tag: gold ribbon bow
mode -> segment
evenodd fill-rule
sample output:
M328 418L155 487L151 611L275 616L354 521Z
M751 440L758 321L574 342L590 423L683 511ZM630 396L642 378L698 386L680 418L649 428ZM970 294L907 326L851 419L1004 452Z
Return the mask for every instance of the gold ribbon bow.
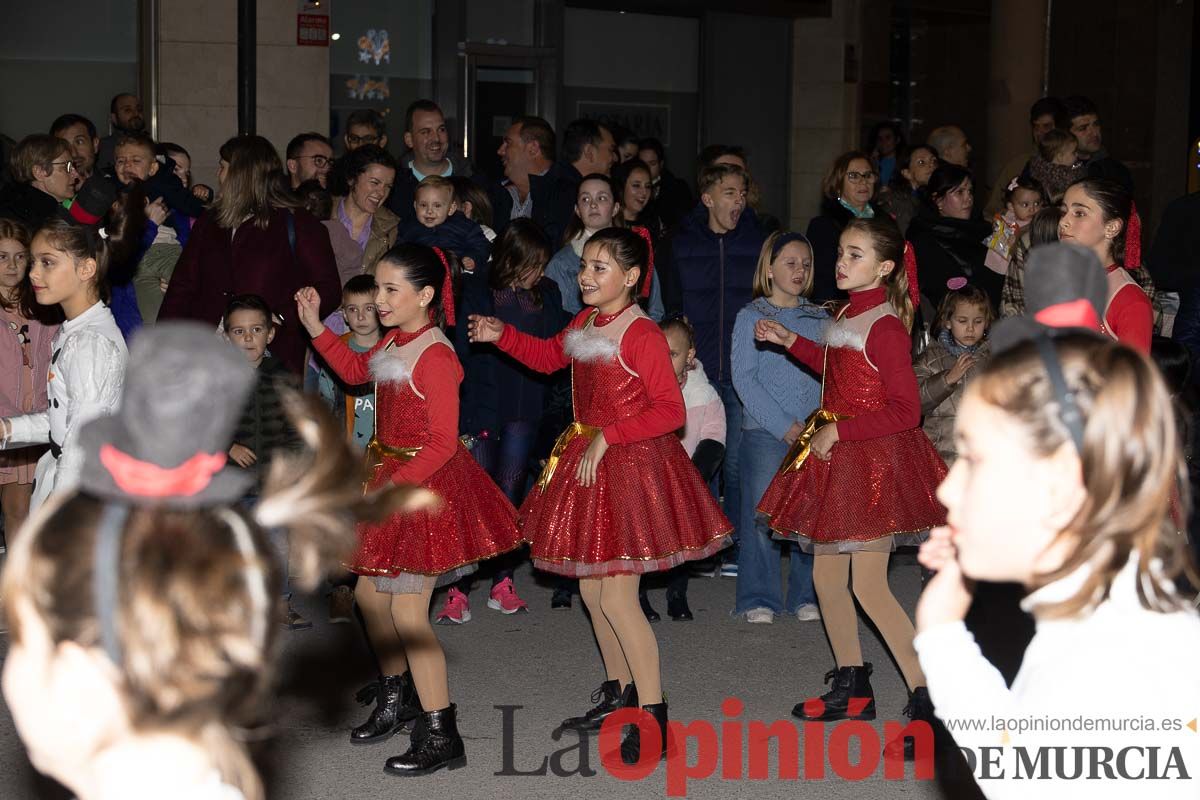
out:
M544 491L553 476L561 456L571 441L578 436L584 436L590 441L600 432L600 428L576 421L571 424L558 438L537 482L539 492Z
M405 462L409 461L421 450L421 446L405 447L392 447L381 442L373 435L367 446L365 455L368 479L364 482L364 491L382 466L386 457Z
M819 429L830 423L850 418L849 416L821 409L817 409L807 418L804 429L790 448L779 469L780 474L798 471L806 461L811 451L811 442L813 437Z

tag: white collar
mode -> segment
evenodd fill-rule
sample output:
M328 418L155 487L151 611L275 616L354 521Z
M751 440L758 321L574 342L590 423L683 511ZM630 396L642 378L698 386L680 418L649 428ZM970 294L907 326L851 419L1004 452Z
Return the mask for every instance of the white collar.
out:
M1089 561L1069 574L1032 592L1022 599L1020 605L1023 610L1033 614L1037 606L1060 603L1074 596L1083 586L1094 570L1093 565ZM1138 566L1139 560L1136 552L1130 554L1126 563L1113 578L1105 604L1113 603L1121 606L1140 605L1137 592ZM1161 560L1155 558L1150 564L1150 571L1161 583L1166 582L1161 573ZM1145 578L1147 595L1152 595L1149 573Z
M96 321L105 314L108 310L107 306L101 301L97 301L94 305L78 316L73 319L65 321L62 325L62 331L67 334L77 328L86 327L91 321Z

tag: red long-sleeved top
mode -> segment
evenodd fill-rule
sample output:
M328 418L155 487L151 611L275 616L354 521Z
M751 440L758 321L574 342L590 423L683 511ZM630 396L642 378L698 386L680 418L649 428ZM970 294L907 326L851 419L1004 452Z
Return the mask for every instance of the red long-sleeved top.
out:
M1104 316L1106 326L1119 341L1148 356L1150 353L1153 334L1153 306L1145 293L1137 284L1125 284L1111 299ZM1106 268L1110 273L1117 269L1119 265L1113 264Z
M638 319L631 324L621 341L621 358L640 378L646 387L650 402L647 408L635 416L620 420L604 427L602 431L608 445L623 444L645 440L676 431L686 423L686 411L678 381L674 373L665 337L654 323L647 319ZM564 349L564 340L568 331L583 328L593 309L585 308L565 329L552 339L542 339L526 334L507 324L496 346L531 369L548 374L569 366L571 362ZM598 316L593 324L600 329L623 312Z
M425 350L413 369L412 382L423 393L429 420L428 439L413 458L399 466L393 476L393 482L400 484L421 484L449 461L458 445L459 387L464 373L455 354L449 347L432 346ZM378 351L394 340L396 346L403 346L427 329L409 334L393 329L368 351L356 353L332 331L326 329L313 342L314 347L333 371L346 383L354 385L370 382L370 359ZM376 403L387 389L377 389Z
M878 320L871 328L864 347L865 354L878 371L884 386L886 405L880 410L837 422L838 438L847 441L871 439L889 435L919 426L921 417L918 387L910 356L911 340L909 333L897 317L888 315ZM817 373L822 374L824 369L825 347L798 335L789 351L791 355ZM851 293L846 317L854 317L886 301L886 289L880 288Z

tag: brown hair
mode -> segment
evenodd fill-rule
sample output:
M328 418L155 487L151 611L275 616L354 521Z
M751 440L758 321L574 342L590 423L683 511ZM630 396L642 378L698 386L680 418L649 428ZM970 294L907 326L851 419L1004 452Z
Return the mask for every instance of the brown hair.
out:
M753 281L753 298L765 297L769 298L772 292L770 269L775 260L771 257L777 243L782 236L789 235L786 231L776 231L768 237L761 248ZM814 281L814 268L810 266L809 272L801 291L801 296L808 297L811 293ZM797 234L791 234L794 238L783 246L794 241L806 244L812 256L812 246L808 239ZM774 258L779 258L777 253Z
M578 186L575 201L571 207L577 210L578 202L578 195L584 183L591 181L600 181L606 183L612 196L614 204L614 211L611 223L612 227L623 227L624 223L623 216L620 212L621 199L617 194L613 177L595 172L583 177ZM564 229L562 245L566 246L585 231L584 223L578 213L573 213Z
M451 203L455 203L455 189L453 184L448 178L441 176L427 176L421 180L415 189L414 194L414 198L423 189L435 189L447 191Z
M978 307L983 310L986 326L990 326L994 320L995 316L992 304L987 294L976 285L969 283L958 289L952 289L946 292L938 308L934 330L949 329L950 320L958 303L967 303Z
M891 218L884 215L878 215L873 218L857 218L849 222L843 232L843 237L847 232L858 231L866 234L871 238L877 260L881 261L892 260L895 266L883 280L887 298L907 330L911 332L914 319L915 311L909 292L909 282L904 262L905 248L911 246L905 241L896 224Z
M685 337L688 349L695 349L695 333L694 328L686 316L679 315L665 319L659 323L659 327L665 334L672 330L677 330L683 333Z
M1072 143L1077 143L1075 136L1068 131L1055 128L1045 133L1038 142L1038 148L1039 154L1043 160L1050 161Z
M630 288L631 295L636 297L640 291L641 282L647 279L646 267L650 256L649 245L639 234L627 229L612 227L597 231L585 244L585 248L597 246L609 254L624 273L638 267L640 271L638 283Z
M232 230L250 218L258 228L268 228L273 210L277 208L300 208L302 203L287 189L287 178L278 154L272 144L261 136L246 135L228 140L220 149L221 157L229 163L224 183L212 208L213 218L219 227Z
M290 417L312 451L306 457L276 457L268 470L264 496L253 517L230 506L177 510L151 505L132 507L121 534L117 569L119 589L114 621L122 655L115 666L130 722L136 730L168 729L202 743L225 780L251 800L263 798L263 789L242 743L231 734L231 725L254 722L249 716L270 680L277 620L279 565L265 530L286 529L291 539L292 564L304 586L314 586L328 567L353 546L353 519L373 519L425 499L425 495L392 488L363 497L361 460L345 445L342 427L312 401L290 392L284 400ZM97 525L107 503L84 493L63 494L44 505L32 518L12 550L0 585L14 642L22 638L16 604L25 603L46 626L53 642L71 641L85 647L100 647L100 623L93 593Z
M517 218L506 226L496 241L488 281L492 290L501 290L513 287L533 270L542 275L552 255L549 242L539 225L528 218ZM533 290L535 302L541 307L541 297L535 286Z
M70 147L66 141L50 134L32 134L24 138L13 148L10 158L9 170L14 180L20 183L31 183L35 178L33 172L35 166L48 173L53 172L53 161L61 155L70 153Z
M1134 351L1108 339L1076 334L1055 339L1055 347L1065 381L1083 418L1082 479L1087 496L1075 516L1058 535L1058 541L1075 540L1060 568L1035 577L1037 588L1062 578L1088 563L1094 568L1078 591L1065 601L1039 608L1039 615L1061 618L1089 610L1108 596L1115 576L1134 554L1138 558L1136 587L1141 604L1149 610L1170 611L1191 605L1173 592L1172 581L1183 574L1197 582L1183 530L1190 505L1188 481L1170 393L1154 364ZM966 390L1012 417L1025 431L1028 448L1038 457L1048 457L1072 439L1060 416L1059 402L1035 342L1024 342L994 357Z
M31 237L27 228L16 220L0 218L0 240L14 240L24 249L27 260L25 274L18 286L16 299L11 302L0 292L0 308L18 314L26 319L40 318L40 308L36 301L29 275L29 266L28 262Z
M827 200L836 201L842 194L842 188L851 163L856 160L861 159L866 161L869 166L872 162L869 156L861 151L853 150L842 154L835 159L822 181L821 187L823 195Z
M744 182L748 193L750 188L750 177L746 170L737 165L721 162L702 168L699 174L698 183L699 191L701 195L708 193L723 180L728 177L741 178Z
M482 225L491 227L493 223L493 210L491 202L485 190L471 179L465 176L453 176L449 178L454 188L454 200L458 204L460 211L465 208L465 204L469 202L471 206L470 219Z
M77 261L95 259L96 271L93 281L97 299L108 303L110 299L110 289L108 280L109 268L114 263L121 263L131 255L134 242L140 238L141 230L135 230L136 226L128 223L129 216L123 211L109 215L110 222L105 228L105 236L100 236L99 227L74 223L62 218L53 218L43 224L34 237L43 236L54 249L64 252ZM137 206L127 200L119 207Z

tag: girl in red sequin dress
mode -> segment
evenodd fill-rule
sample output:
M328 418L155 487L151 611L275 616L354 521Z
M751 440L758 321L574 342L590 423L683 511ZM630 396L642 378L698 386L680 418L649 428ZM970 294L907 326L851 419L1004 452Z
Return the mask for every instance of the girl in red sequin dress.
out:
M365 724L351 731L352 743L384 741L420 714L418 729L406 754L389 759L385 769L392 774L417 775L466 763L463 744L456 727L455 706L450 704L444 654L429 619L430 598L436 586L456 581L479 563L523 544L515 525L516 510L458 440L459 388L463 373L450 341L433 321L453 323L453 296L450 266L440 250L416 245L398 245L381 258L376 270L376 306L382 326L391 328L373 349L358 354L320 322L318 293L309 286L296 295L300 319L313 338L313 346L342 380L351 385L376 381L376 431L367 451L373 470L367 489L390 483L420 484L438 497L437 507L397 515L381 523L359 525L360 547L347 567L360 576L355 593L382 668L377 707Z
M731 528L674 433L685 423L686 411L664 334L632 300L649 255L645 241L632 231L610 228L596 233L584 247L578 282L586 309L555 339L541 340L522 333L492 317L470 317L471 340L492 343L532 369L548 373L571 366L575 422L559 439L538 484L521 506L520 516L537 568L580 578L580 592L588 608L608 678L596 696L600 704L583 716L565 720L563 727L592 731L617 708L641 705L658 723L665 752L667 707L662 698L657 641L639 605L638 588L641 574L668 569L688 560L704 559L728 544ZM635 761L641 744L633 728L622 744L622 759Z
M875 719L875 706L869 679L871 665L863 663L854 598L876 625L899 665L912 695L906 712L915 717L932 718L925 682L913 647L913 624L888 587L887 564L895 544L920 542L931 527L944 523L945 511L934 494L947 469L920 426L918 387L910 358L916 264L905 262L906 245L892 220L878 217L852 221L841 235L836 271L838 288L850 292L850 301L829 329L824 346L794 334L772 319L756 323L757 339L786 347L797 360L824 377L821 409L833 418L812 436L807 457L797 466L799 449L792 450L757 506L778 534L814 551L814 580L823 620L837 661L833 688L817 702L797 704L792 713L806 720ZM849 701L861 697L861 711Z

